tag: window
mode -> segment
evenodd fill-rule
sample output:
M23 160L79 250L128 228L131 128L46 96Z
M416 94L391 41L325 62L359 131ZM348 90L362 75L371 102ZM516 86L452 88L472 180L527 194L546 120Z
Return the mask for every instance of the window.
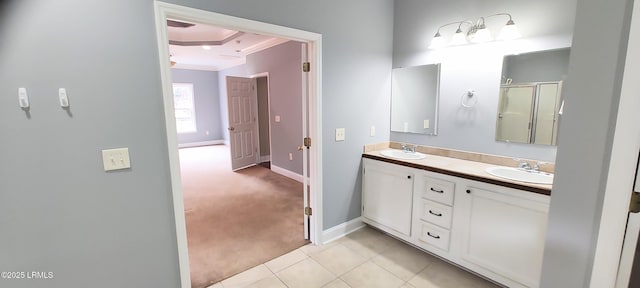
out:
M174 104L177 133L184 133L197 132L196 120L194 103L193 84L189 83L173 83Z

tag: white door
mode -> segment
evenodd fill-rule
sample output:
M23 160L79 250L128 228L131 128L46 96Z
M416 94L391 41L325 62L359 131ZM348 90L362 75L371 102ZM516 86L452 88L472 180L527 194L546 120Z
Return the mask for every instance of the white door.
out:
M256 144L257 136L256 105L256 79L226 76L229 128L228 126L232 170L236 170L257 164L257 148Z
M310 203L309 178L309 155L311 147L305 147L304 143L304 139L301 139L303 142L299 149L302 150L303 168L303 202L305 207L303 212L304 222L304 239L310 239L310 216L308 212L307 214L306 207L311 207ZM303 70L302 75L302 133L303 137L310 137L309 130L309 97L309 73ZM301 46L301 52L302 60L304 63L308 62L308 45L304 42Z

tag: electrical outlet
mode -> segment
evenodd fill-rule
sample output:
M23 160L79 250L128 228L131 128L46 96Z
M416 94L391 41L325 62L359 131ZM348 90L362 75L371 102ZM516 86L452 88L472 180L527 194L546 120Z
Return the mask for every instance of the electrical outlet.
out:
M345 139L345 128L337 128L335 131L335 141L344 141Z
M370 129L370 137L374 137L376 132L375 131L375 126L371 126Z
M430 123L429 119L425 119L423 122L423 127L424 129L428 129L430 127Z

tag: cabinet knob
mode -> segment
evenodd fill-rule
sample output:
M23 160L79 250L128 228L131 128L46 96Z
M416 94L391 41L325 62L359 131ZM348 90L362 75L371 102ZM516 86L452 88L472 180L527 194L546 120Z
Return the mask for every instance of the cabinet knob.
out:
M409 175L408 174L407 179L411 179L411 176Z
M468 188L466 191L467 194L470 194L471 192L470 188L469 190Z

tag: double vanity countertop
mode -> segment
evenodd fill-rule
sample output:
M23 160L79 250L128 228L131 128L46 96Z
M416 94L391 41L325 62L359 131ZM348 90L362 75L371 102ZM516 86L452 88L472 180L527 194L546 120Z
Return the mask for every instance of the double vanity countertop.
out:
M497 164L479 162L451 157L435 155L430 153L425 153L425 158L417 160L409 160L393 158L382 155L380 152L398 146L393 144L389 145L370 145L366 147L362 157L414 168L468 179L507 187L550 196L552 185L531 183L511 180L491 175L485 170L489 167L502 166Z

